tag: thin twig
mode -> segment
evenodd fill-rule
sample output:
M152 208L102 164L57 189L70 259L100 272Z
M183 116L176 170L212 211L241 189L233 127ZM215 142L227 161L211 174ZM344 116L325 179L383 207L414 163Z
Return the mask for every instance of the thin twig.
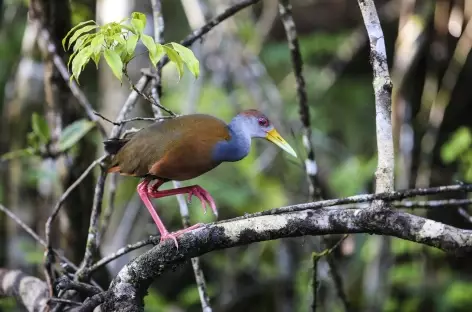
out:
M66 299L58 298L49 298L48 304L55 303L60 303L68 305L72 305L79 306L83 304L80 302L70 300Z
M372 202L376 200L380 200L388 202L391 202L408 198L419 196L457 192L472 192L472 184L453 184L455 185L450 185L427 188L406 189L405 190L381 193L356 195L348 197L318 201L314 202L288 206L260 212L249 215L252 217L267 215L271 215L304 210L309 209L316 209L342 205L347 204ZM231 220L245 219L249 216L242 216Z
M172 116L176 116L176 114L171 110L167 108L160 104L160 102L156 101L154 98L147 95L143 92L138 89L133 82L129 76L126 69L124 69L123 72L133 90L139 94L142 97L153 105L163 110Z
M466 210L461 207L459 207L458 210L459 214L463 217L470 223L472 223L472 217Z
M112 261L130 252L148 245L155 245L159 243L160 235L157 236L152 236L145 240L143 240L133 244L130 244L119 249L115 252L109 255L104 257L95 263L87 269L87 275L93 272Z
M96 184L92 209L86 247L85 251L84 258L76 274L77 278L80 280L84 278L82 274L83 270L91 265L95 254L99 244L98 223L102 205L104 189L107 175L105 168L101 168L101 171Z
M162 116L158 118L146 117L136 117L128 119L123 120L119 122L115 122L105 117L101 114L95 111L94 110L94 114L98 116L108 122L112 124L118 126L127 123L135 121L151 121L153 122L158 121L164 119L171 119L175 117L173 116Z
M293 69L296 80L300 119L303 126L303 142L307 155L305 162L305 168L308 180L310 198L313 200L319 199L320 193L316 184L317 165L315 159L315 155L312 143L312 133L310 125L310 114L307 99L307 95L305 85L305 80L303 74L303 62L300 50L295 23L292 16L291 7L289 0L281 0L279 4L279 10L284 27L290 51Z
M310 115L305 84L305 80L303 74L303 62L298 39L295 22L292 16L291 7L289 0L281 0L279 3L279 10L284 27L291 55L293 69L296 80L300 119L303 125L303 144L308 157L305 160L305 169L307 177L309 189L309 195L312 200L317 200L321 199L321 193L317 183L317 167L314 149L312 143L312 134L310 122ZM326 253L328 264L332 273L334 283L338 294L344 305L344 310L349 312L349 304L343 288L343 284L340 275L337 271L334 260L329 253ZM317 279L316 269L313 273L313 279ZM317 303L313 302L313 311L316 310ZM318 281L314 280L312 284L316 285ZM345 237L335 245L340 244ZM322 238L323 242L327 243L325 238ZM314 287L313 292L318 291ZM317 296L314 293L314 301Z

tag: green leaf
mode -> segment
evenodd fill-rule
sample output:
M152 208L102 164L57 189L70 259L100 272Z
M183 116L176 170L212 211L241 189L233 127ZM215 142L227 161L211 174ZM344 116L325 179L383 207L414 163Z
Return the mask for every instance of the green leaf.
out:
M138 12L133 12L131 16L131 24L135 30L137 34L142 34L146 24L146 18L145 14Z
M178 70L179 76L179 80L183 75L184 71L183 67L183 63L182 59L176 51L171 48L167 46L163 46L164 49L166 53L169 58L176 66Z
M173 45L174 50L178 52L182 59L191 73L193 74L195 78L198 78L200 70L199 66L199 62L192 51L188 48L184 46L174 42L171 43L172 47Z
M85 34L78 39L74 45L73 50L74 51L80 50L92 41L96 34Z
M115 34L112 38L117 42L122 45L126 45L126 42L124 38L123 37L123 33L117 33L119 34Z
M50 137L50 130L47 121L41 116L35 112L32 115L32 127L33 131L40 139L41 143L45 144L49 141Z
M58 148L60 152L64 152L72 147L95 126L95 123L85 119L81 119L76 121L64 128L59 139L58 144Z
M99 27L98 25L87 25L89 26L84 26L84 27L77 30L69 40L69 41L67 49L70 49L70 47L80 36L85 34L86 33ZM94 33L93 35L95 35Z
M442 146L441 151L441 157L445 163L450 163L454 161L462 154L471 147L472 141L472 135L469 129L465 127L461 127L454 133L451 139Z
M105 50L104 52L104 56L107 63L110 67L114 75L121 81L122 81L122 75L123 63L119 55L116 51L112 50Z
M0 156L0 160L4 161L13 159L18 158L30 156L35 155L36 150L32 148L29 147L29 148L8 152Z
M126 43L126 48L128 56L129 55L133 55L136 48L137 43L139 38L138 37L138 36L134 34L130 34Z
M100 60L100 55L101 57L100 53L96 54L92 54L92 56L91 57L95 64L97 69L98 69L99 62Z
M80 23L71 29L66 35L63 39L62 42L63 49L66 50L65 44L67 40L67 39L70 35L72 33L77 29L87 24L92 23L96 24L95 21L91 20L89 20Z
M137 34L143 34L143 32L145 25L141 20L137 20L133 19L132 21L131 19L131 23L133 27Z
M133 19L135 19L143 21L145 24L146 22L146 15L140 12L132 12L131 17Z
M84 67L89 61L91 57L92 53L90 46L83 48L75 57L72 62L72 74L71 79L74 78L77 82L79 81L79 77Z
M162 45L158 44L156 44L153 38L147 35L143 34L141 37L141 39L144 45L145 45L149 52L149 57L152 64L155 67L157 63L160 59L163 56L164 52Z
M93 54L99 54L101 51L103 47L103 44L105 40L105 38L103 34L97 34L92 40L90 44L91 49Z

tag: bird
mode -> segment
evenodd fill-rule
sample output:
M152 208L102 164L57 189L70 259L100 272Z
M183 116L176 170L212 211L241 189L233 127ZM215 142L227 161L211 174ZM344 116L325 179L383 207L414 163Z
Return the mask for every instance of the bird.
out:
M273 143L296 158L297 154L291 146L283 139L265 114L255 109L248 109L240 112L228 123L216 117L206 114L192 114L182 115L156 122L130 135L117 139L109 139L104 142L105 151L113 157L106 172L129 176L136 177L144 179L137 185L137 191L142 201L148 210L160 233L160 243L171 238L178 249L177 237L204 225L199 223L175 232L169 232L158 215L149 198L160 198L180 194L187 194L189 203L193 195L199 199L205 212L208 204L216 217L218 213L215 202L209 192L198 185L189 186L165 190L158 190L167 181L183 181L195 178L213 169L224 162L233 162L241 160L249 154L252 138L263 138ZM152 181L157 181L151 186Z

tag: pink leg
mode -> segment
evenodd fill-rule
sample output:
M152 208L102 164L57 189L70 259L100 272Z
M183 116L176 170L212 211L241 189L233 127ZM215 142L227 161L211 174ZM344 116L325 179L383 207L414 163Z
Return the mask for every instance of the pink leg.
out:
M156 198L160 198L180 194L188 194L188 201L190 201L192 196L196 197L201 201L204 212L206 213L206 203L208 203L215 215L218 216L218 212L214 201L210 194L200 186L196 185L174 189L166 190L159 191L158 189L163 183L157 182L152 188L150 192L149 191L149 196Z
M192 226L176 232L170 233L168 231L159 217L151 203L149 197L148 184L149 186L150 180L146 179L138 184L137 191L140 197L150 213L154 221L157 226L161 236L161 242L167 239L172 239L178 249L178 243L176 237L201 226L203 224L196 224ZM155 183L160 185L164 182L159 181Z

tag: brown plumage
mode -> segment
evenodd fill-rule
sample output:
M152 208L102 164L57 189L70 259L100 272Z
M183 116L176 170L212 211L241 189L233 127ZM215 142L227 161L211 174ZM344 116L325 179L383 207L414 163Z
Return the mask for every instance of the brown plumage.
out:
M109 168L109 172L117 172L121 174L142 177L150 176L162 179L182 181L194 178L214 168L218 163L213 162L211 156L212 147L219 141L226 140L230 138L226 123L219 119L212 116L201 114L181 116L155 123L139 131L130 137L116 141L109 141L107 151L116 153ZM201 135L203 131L212 135Z

